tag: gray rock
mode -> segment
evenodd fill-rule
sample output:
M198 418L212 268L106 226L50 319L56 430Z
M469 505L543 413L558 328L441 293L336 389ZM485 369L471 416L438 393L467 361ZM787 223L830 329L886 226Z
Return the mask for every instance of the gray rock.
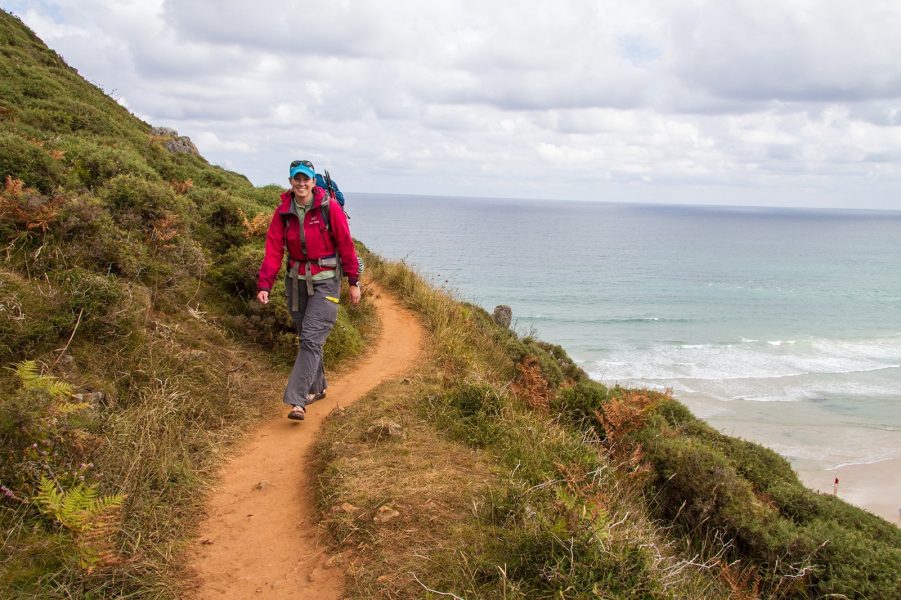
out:
M164 145L170 152L177 153L182 153L198 155L200 154L196 147L192 142L188 136L181 136L165 141Z
M106 404L107 397L105 393L101 391L96 391L94 392L88 392L73 394L73 398L78 402L83 402L90 403L93 407L98 407Z
M157 136L178 137L178 132L172 128L162 127L152 127L151 132L152 134Z
M364 440L374 441L378 441L382 439L399 438L405 437L402 426L394 422L383 418L376 421L374 425L370 426L363 435Z
M492 315L492 320L497 324L505 328L509 328L512 321L512 308L506 305L499 305L496 306Z
M67 353L59 359L58 363L58 367L61 372L65 374L72 374L78 371L76 362L73 356Z

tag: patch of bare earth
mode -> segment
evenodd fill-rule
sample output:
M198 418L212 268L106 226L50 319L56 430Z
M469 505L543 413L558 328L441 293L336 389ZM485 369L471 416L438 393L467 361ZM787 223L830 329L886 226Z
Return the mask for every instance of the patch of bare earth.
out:
M344 578L341 557L329 556L318 522L311 465L314 442L325 418L335 408L348 406L383 382L398 377L411 368L419 355L424 333L416 318L387 295L381 294L375 299L382 325L382 332L371 353L356 368L330 383L327 398L308 406L306 420L297 422L286 419L287 406L265 422L236 449L234 458L224 464L220 482L207 500L207 516L199 526L197 536L187 554L190 570L196 573L196 585L189 595L197 599L298 598L335 599L344 597ZM272 403L281 405L281 398L273 398Z

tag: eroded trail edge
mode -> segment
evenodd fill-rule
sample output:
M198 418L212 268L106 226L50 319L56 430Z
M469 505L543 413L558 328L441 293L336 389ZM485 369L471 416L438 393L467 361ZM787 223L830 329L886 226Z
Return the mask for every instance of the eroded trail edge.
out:
M308 406L306 419L301 422L286 420L287 408L266 422L235 451L235 458L225 466L220 481L208 499L206 516L188 553L191 570L198 575L198 587L192 596L199 599L294 598L338 599L343 596L343 571L337 566L330 568L329 555L316 522L313 478L308 466L314 442L326 416L337 406L348 406L384 381L400 376L412 366L420 352L424 332L413 314L400 306L388 295L371 287L383 329L373 350L358 366L330 383L326 398Z

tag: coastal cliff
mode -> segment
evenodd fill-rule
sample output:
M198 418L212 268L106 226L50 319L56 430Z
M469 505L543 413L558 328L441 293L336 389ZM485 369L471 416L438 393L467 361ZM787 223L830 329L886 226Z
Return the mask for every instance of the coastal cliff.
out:
M296 346L280 290L269 309L253 302L255 275L278 186L254 188L245 177L209 164L186 139L144 123L80 76L17 19L0 11L0 237L4 250L0 279L0 364L0 465L1 595L5 597L179 597L188 585L181 552L201 510L197 499L236 440L276 403ZM345 557L349 593L355 597L447 597L762 598L897 598L901 568L901 534L895 526L829 495L805 489L784 459L761 446L716 433L668 394L600 386L573 364L563 349L501 327L482 308L459 302L402 265L384 261L361 247L368 274L419 314L430 339L417 373L386 385L329 421L317 452L319 510L335 549ZM330 369L351 363L379 332L375 311L368 300L359 310L342 310L325 352ZM398 435L368 435L369 428L388 416Z

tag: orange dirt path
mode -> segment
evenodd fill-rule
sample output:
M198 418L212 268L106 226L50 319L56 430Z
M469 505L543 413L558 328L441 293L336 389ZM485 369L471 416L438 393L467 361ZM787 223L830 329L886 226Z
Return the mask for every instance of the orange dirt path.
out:
M207 500L206 516L187 554L190 569L197 574L198 586L191 596L198 599L338 599L343 597L343 571L338 564L330 568L328 551L321 539L315 510L314 483L307 467L315 440L325 418L333 408L351 404L382 382L400 376L411 367L419 355L424 334L417 319L383 292L375 301L383 328L373 350L357 367L330 383L326 398L308 406L305 421L287 420L288 407L266 422L235 451L235 458L225 465L220 481ZM368 293L380 293L369 287Z

